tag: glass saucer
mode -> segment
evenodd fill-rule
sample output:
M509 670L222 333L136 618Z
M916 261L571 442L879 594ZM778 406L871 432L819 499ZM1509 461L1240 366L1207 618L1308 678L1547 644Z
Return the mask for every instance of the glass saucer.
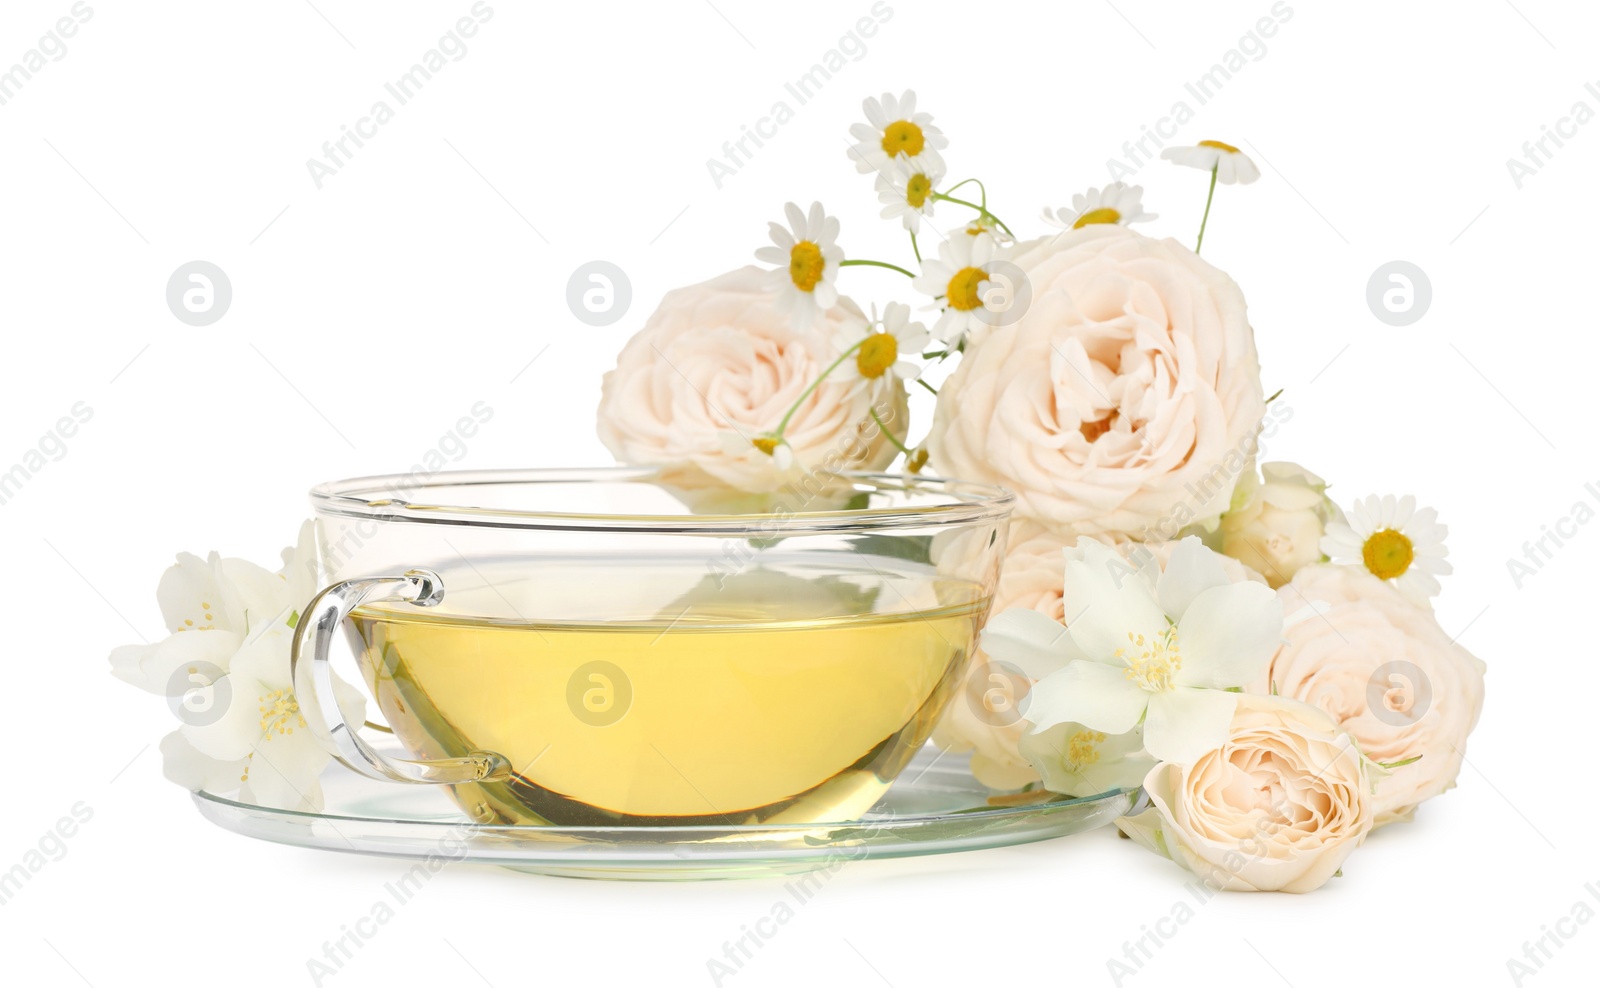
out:
M192 795L203 816L225 829L260 839L299 846L395 857L493 864L534 873L574 877L641 880L686 880L749 877L810 871L862 859L915 856L1015 845L1072 834L1104 826L1133 808L1139 790L1119 790L1087 798L1021 803L1027 796L996 796L971 777L964 756L946 754L931 745L922 749L880 802L861 820L840 823L671 827L585 827L474 825L440 789L365 780L335 763L321 779L326 803L320 814L256 806L202 791Z

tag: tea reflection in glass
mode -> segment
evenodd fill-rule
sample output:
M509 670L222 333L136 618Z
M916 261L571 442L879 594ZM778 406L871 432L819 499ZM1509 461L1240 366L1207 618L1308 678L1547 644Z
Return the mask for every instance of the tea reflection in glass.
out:
M420 758L443 758L483 750L504 754L515 772L508 781L456 784L455 797L478 822L590 825L723 824L855 819L868 810L927 737L962 673L989 603L982 586L941 576L927 563L849 552L783 554L781 545L764 549L742 573L710 574L703 557L502 560L451 580L442 606L424 610L404 603L363 605L350 616L367 683L398 739ZM541 617L512 619L475 616L506 613Z

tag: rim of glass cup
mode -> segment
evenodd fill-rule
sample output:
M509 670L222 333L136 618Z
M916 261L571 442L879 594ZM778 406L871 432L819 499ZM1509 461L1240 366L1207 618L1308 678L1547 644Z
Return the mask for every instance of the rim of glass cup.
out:
M373 475L323 483L310 490L311 504L319 514L407 523L586 532L653 532L667 534L703 534L758 531L763 533L846 532L957 525L1005 518L1016 497L1003 487L952 479L865 472L827 473L828 479L854 487L858 492L921 493L947 497L947 503L872 508L695 514L686 506L681 514L632 514L538 511L431 502L425 493L432 489L525 484L652 483L673 487L658 468L621 466L592 468L444 471L420 479L410 474Z

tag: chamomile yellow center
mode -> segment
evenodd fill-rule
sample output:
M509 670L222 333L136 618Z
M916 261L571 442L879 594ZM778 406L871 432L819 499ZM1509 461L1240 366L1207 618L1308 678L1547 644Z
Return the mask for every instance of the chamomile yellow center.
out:
M911 158L923 153L925 142L924 134L921 127L910 121L901 120L890 124L884 131L881 144L882 148L891 158L903 153Z
M859 371L863 377L870 379L880 378L894 365L898 358L898 341L892 333L881 332L869 335L860 346L856 354L856 363Z
M780 443L779 439L772 437L757 437L750 442L757 449L768 456L772 456Z
M979 297L979 285L989 277L983 268L969 266L958 270L948 283L946 293L946 304L951 308L966 311L978 308L982 303Z
M1073 229L1079 229L1087 225L1100 224L1118 224L1122 218L1120 212L1110 207L1102 207L1084 212L1073 224Z
M825 265L824 257L819 246L814 242L803 240L795 244L791 251L789 270L792 281L800 291L811 292L822 279Z
M1175 626L1168 628L1152 639L1148 639L1142 634L1128 633L1129 645L1116 650L1115 655L1126 664L1126 678L1148 692L1157 693L1171 691L1175 685L1175 677L1183 664Z
M1105 733L1084 729L1070 736L1067 742L1066 758L1072 765L1081 767L1094 764L1100 760L1099 745L1105 741L1107 737Z
M907 183L906 196L907 203L914 208L921 209L925 204L932 191L932 183L926 174L918 173L913 175Z
M1202 140L1198 142L1198 146L1213 148L1229 153L1238 154L1240 150L1236 147L1223 142L1212 140Z
M1382 529L1371 534L1362 545L1362 559L1366 568L1381 579L1394 579L1404 574L1409 568L1414 558L1414 544L1404 533L1391 529Z

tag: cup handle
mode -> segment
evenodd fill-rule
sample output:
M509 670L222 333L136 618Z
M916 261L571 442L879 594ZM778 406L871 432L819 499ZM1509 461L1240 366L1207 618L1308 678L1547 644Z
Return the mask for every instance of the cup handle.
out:
M489 781L509 777L511 767L504 757L494 752L475 751L465 756L428 761L392 759L369 746L344 716L336 697L329 650L334 636L348 614L363 603L404 601L420 607L431 607L443 600L444 588L438 575L418 568L398 577L376 577L339 582L326 588L315 597L297 622L291 655L291 672L297 695L314 701L307 713L321 719L323 745L345 766L367 777L387 781L432 784L444 784Z

